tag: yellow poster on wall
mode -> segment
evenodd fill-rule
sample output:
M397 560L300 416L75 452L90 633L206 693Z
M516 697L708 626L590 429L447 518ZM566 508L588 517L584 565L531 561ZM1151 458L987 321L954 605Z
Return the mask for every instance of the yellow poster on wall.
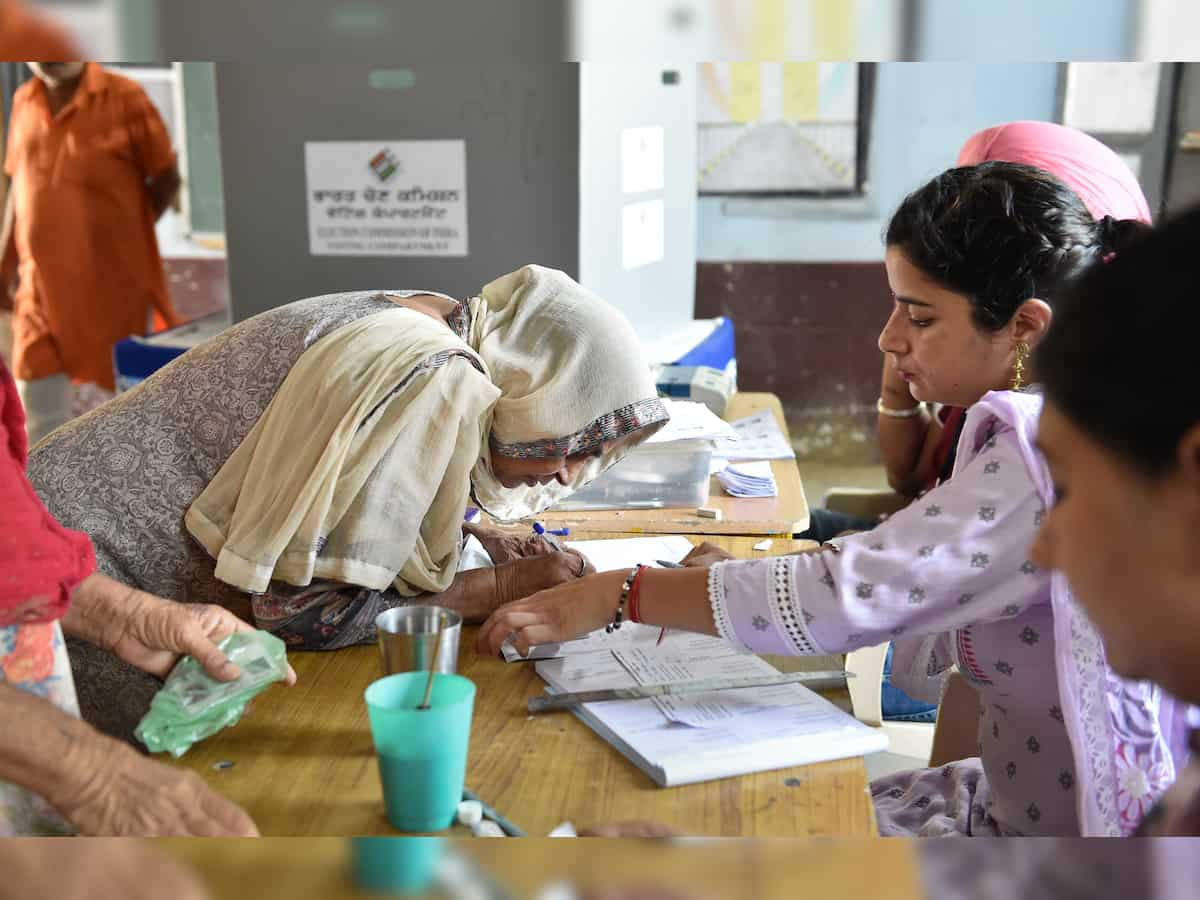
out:
M854 59L855 4L846 0L813 0L813 45L814 55L817 59L830 61Z
M729 112L730 118L737 122L746 123L757 121L762 116L762 81L760 64L753 62L738 62L730 64L730 81Z
M820 85L819 64L815 62L789 62L782 65L782 103L783 115L786 120L799 122L814 121L820 117Z
M778 61L786 58L787 20L787 0L755 0L752 40L752 57L757 60L768 61Z

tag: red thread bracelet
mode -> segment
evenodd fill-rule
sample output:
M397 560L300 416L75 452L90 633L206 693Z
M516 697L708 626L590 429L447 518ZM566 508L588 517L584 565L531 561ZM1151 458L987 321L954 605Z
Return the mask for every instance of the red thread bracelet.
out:
M643 572L649 567L644 566L639 568L637 575L635 577L629 593L629 607L630 621L639 624L645 624L641 618L639 602L640 600L640 580ZM664 639L667 629L663 627L656 642L656 646L660 645Z
M639 566L630 588L628 601L629 607L629 620L634 623L642 624L639 607L640 589L640 582L642 574L645 570L646 566Z

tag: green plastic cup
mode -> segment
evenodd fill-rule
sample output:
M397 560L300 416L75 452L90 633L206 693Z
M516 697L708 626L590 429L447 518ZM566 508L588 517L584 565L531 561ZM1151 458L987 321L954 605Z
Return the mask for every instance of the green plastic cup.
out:
M351 839L354 876L358 886L369 891L405 894L416 894L426 891L433 881L437 862L443 849L441 837L358 837Z
M378 760L387 816L393 827L406 832L443 831L453 823L464 785L475 685L469 680L459 675L435 674L429 710L416 709L423 699L429 673L413 672L388 676L372 683L364 693Z

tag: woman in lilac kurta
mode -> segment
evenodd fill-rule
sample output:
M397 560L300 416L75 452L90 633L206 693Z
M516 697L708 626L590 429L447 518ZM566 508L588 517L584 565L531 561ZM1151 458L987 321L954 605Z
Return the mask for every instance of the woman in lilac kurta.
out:
M1045 466L1031 445L1042 400L1035 394L1001 391L987 395L968 413L953 478L870 532L845 538L821 552L771 560L717 564L710 571L710 596L720 635L752 652L789 655L839 653L905 636L924 635L929 674L954 664L980 695L979 757L935 769L900 773L874 782L872 792L882 834L937 835L950 833L1055 835L1128 833L1175 778L1175 765L1156 712L1162 696L1155 688L1117 680L1106 671L1098 638L1077 610L1060 578L1029 561L1032 539L1052 498Z
M1124 227L1107 218L1095 220L1079 197L1047 172L1009 162L951 169L905 199L888 226L886 264L895 302L878 343L916 400L968 407L951 478L872 531L837 540L810 554L745 561L716 561L703 548L690 562L703 568L642 572L636 614L641 622L716 634L755 653L795 655L839 653L902 638L907 653L896 652L898 676L933 682L955 664L980 695L979 756L940 768L894 775L872 785L878 820L883 834L1118 835L1131 832L1144 812L1174 780L1184 747L1173 705L1151 686L1125 682L1109 671L1098 636L1076 607L1063 577L1039 568L1030 559L1032 541L1052 497L1051 481L1033 443L1041 397L1023 387L1032 377L1027 354L1049 327L1054 301L1082 269L1116 252ZM480 646L494 650L511 633L518 648L588 632L614 617L627 573L615 571L535 595L497 611L480 631Z

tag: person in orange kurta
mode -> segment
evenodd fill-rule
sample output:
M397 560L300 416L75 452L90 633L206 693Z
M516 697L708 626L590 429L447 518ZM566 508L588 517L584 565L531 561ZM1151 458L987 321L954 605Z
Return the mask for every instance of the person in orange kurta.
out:
M180 185L175 156L162 119L139 84L92 62L28 63L36 77L19 89L13 99L5 171L13 181L6 205L1 276L14 308L12 366L27 413L30 442L35 442L71 417L73 385L93 384L107 392L114 389L113 346L123 338L147 332L152 311L159 326L179 324L169 298L154 228L157 219L172 201ZM19 284L10 295L14 267L19 270Z

